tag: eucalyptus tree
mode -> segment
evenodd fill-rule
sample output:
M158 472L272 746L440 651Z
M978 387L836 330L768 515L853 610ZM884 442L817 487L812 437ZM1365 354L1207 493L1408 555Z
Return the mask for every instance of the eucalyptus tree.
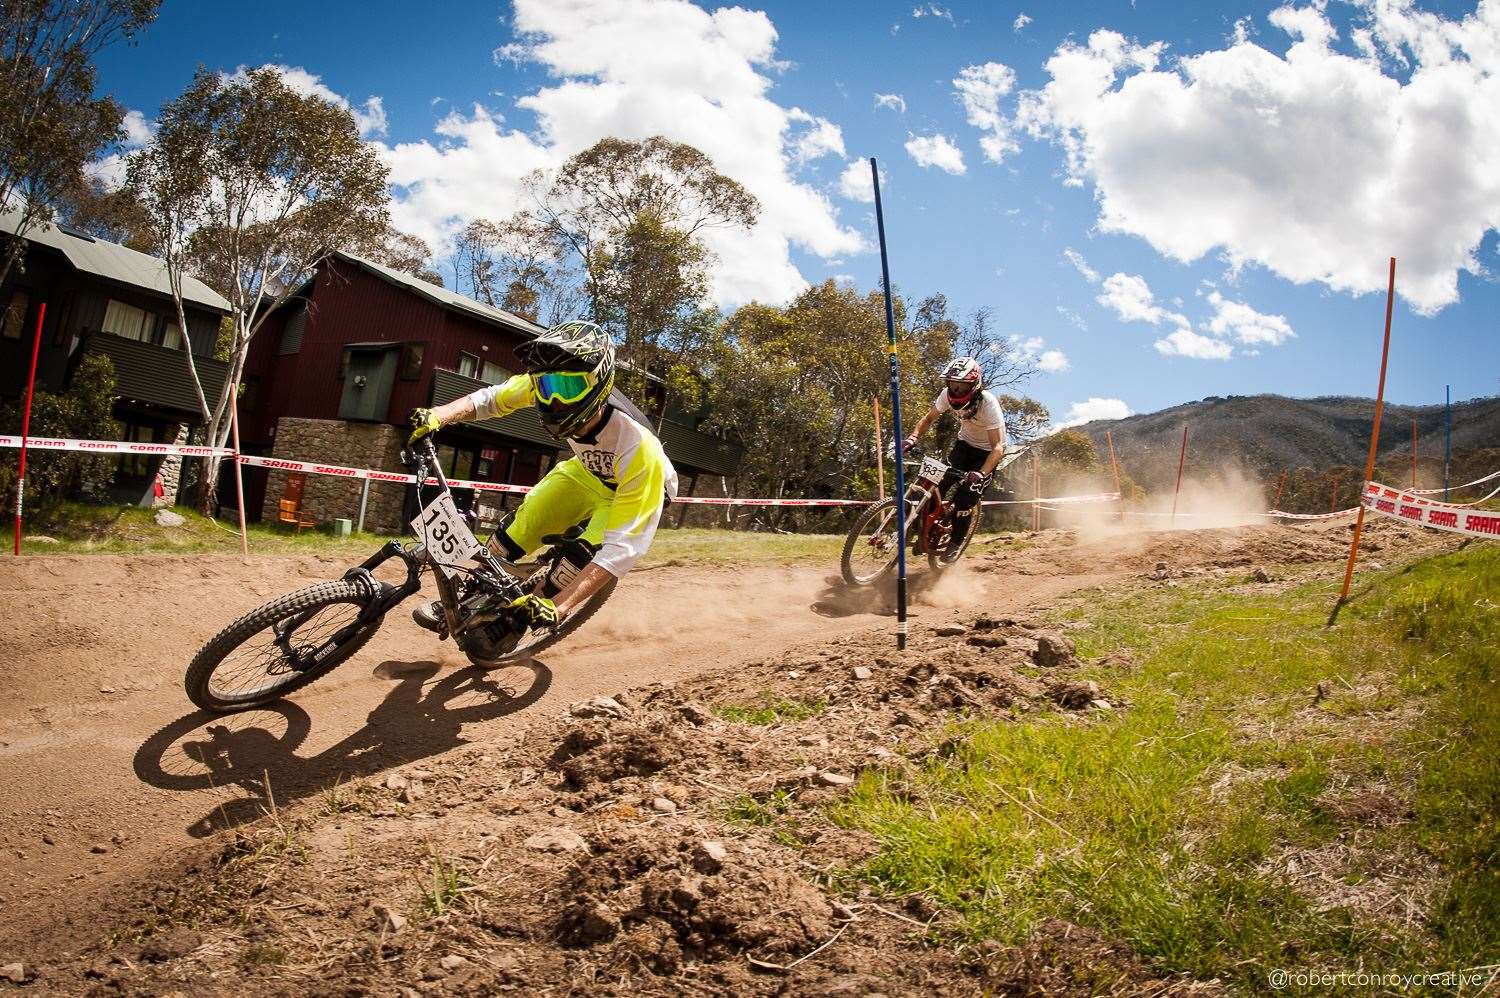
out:
M213 398L206 395L190 349L189 366L210 445L223 446L229 432L228 410L231 386L239 382L251 341L272 311L285 302L331 252L382 241L389 227L387 169L373 149L362 142L349 107L291 89L274 69L263 68L229 76L201 69L181 96L162 107L155 140L130 159L128 184L148 215L153 252L165 260L181 327L187 330L182 295L183 278L191 272L225 296L231 304L227 380ZM210 507L218 460L209 460L202 506Z
M131 38L155 18L161 0L5 0L0 5L0 209L16 215L11 238L5 239L0 257L0 281L4 281L21 256L26 231L51 219L59 200L84 183L84 167L120 137L123 112L110 96L96 97L96 70L92 60L101 48L121 38Z

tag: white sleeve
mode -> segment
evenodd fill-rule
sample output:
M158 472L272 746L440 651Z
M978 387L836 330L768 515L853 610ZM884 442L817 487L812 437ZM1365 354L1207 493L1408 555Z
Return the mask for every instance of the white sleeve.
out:
M951 411L952 407L948 396L948 392L945 387L934 400L932 404L933 411L940 413Z

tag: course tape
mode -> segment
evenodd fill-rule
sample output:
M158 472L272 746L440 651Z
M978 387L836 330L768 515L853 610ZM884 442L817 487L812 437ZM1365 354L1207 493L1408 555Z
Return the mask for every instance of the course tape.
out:
M1449 486L1449 490L1456 491L1482 484L1500 478L1500 471L1496 471L1473 481L1462 485ZM1432 495L1446 491L1443 487L1433 489L1407 489L1406 493L1418 495ZM1493 491L1490 495L1496 495Z
M66 438L28 437L25 444L28 449L51 451L72 451L114 454L137 454L204 457L211 456L228 457L234 454L233 449L145 442L85 440ZM0 436L0 447L21 448L22 436Z
M1277 510L1269 511L1263 515L1273 518L1280 518L1298 520L1318 520L1342 517L1357 513L1359 506L1322 514L1307 514L1293 513Z
M1395 489L1376 482L1368 482L1361 501L1366 508L1405 522L1414 523L1436 529L1480 537L1500 538L1500 513L1475 511L1455 504L1447 504L1424 499L1412 492Z

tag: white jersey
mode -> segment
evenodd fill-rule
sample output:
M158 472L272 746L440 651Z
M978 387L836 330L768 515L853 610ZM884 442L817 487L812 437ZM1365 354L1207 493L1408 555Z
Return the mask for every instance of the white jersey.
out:
M955 411L949 400L948 390L944 388L933 403L933 410L938 413L953 412L960 424L959 439L969 445L985 451L993 450L988 432L997 428L1000 432L1000 447L1005 448L1006 436L1003 410L995 396L988 391L982 391L979 405L968 411Z

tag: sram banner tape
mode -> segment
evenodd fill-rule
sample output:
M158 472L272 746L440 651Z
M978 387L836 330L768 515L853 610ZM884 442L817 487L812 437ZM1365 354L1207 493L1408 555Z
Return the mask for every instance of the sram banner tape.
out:
M129 441L105 441L65 438L27 437L24 444L28 450L55 451L69 451L114 454L134 454L201 457L212 456L228 457L234 454L232 449L201 446ZM19 448L23 446L23 438L19 436L0 436L0 447Z
M1500 538L1500 512L1485 512L1421 499L1413 494L1370 481L1366 486L1362 504L1367 508L1399 520L1441 530L1481 537Z

